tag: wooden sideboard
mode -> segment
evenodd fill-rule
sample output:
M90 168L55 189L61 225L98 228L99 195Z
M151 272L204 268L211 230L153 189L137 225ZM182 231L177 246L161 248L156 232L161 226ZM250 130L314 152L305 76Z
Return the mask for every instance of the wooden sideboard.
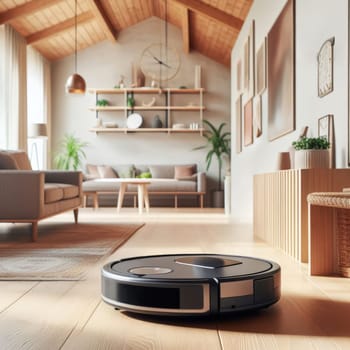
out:
M254 236L263 240L275 247L280 248L289 255L302 262L308 262L308 211L307 194L314 192L339 192L346 187L350 187L350 169L295 169L291 170L285 170L272 173L258 174L254 176L254 211L253 215L254 223Z

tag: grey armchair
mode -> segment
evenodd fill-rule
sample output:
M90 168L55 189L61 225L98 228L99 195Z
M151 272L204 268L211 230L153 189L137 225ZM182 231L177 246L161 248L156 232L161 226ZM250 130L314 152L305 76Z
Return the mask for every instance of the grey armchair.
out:
M31 232L33 241L37 241L38 231L38 224L39 220L61 213L68 210L73 210L75 222L78 222L78 209L82 204L82 173L78 171L33 171L26 153L21 151L0 151L0 222L26 222L32 224Z

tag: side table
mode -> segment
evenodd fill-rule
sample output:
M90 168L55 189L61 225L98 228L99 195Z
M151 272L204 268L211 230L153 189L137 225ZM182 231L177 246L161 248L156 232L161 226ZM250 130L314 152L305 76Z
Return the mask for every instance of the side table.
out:
M312 193L308 195L307 199L309 207L309 271L310 275L328 275L339 274L344 277L350 277L350 193L339 192L324 192L322 193Z

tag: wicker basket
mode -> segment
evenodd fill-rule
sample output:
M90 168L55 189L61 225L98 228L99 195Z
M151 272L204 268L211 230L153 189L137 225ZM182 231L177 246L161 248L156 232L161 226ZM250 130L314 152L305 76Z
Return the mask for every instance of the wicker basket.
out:
M338 260L339 272L342 276L346 277L350 277L350 209L337 209L337 240Z

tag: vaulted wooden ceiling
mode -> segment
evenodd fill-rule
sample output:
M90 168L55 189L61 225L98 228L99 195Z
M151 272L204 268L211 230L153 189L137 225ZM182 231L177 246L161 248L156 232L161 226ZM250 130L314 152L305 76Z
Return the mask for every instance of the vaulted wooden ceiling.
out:
M213 59L222 64L229 66L231 50L247 15L253 0L78 0L77 20L78 24L78 50L95 44L104 40L118 41L118 33L125 29L152 16L165 19L165 1L167 1L167 20L174 25L181 28L183 41L183 50L187 53L194 50ZM50 60L57 60L73 53L75 42L74 19L75 11L75 0L0 0L0 24L8 23L26 39L28 44L32 45L44 56Z

